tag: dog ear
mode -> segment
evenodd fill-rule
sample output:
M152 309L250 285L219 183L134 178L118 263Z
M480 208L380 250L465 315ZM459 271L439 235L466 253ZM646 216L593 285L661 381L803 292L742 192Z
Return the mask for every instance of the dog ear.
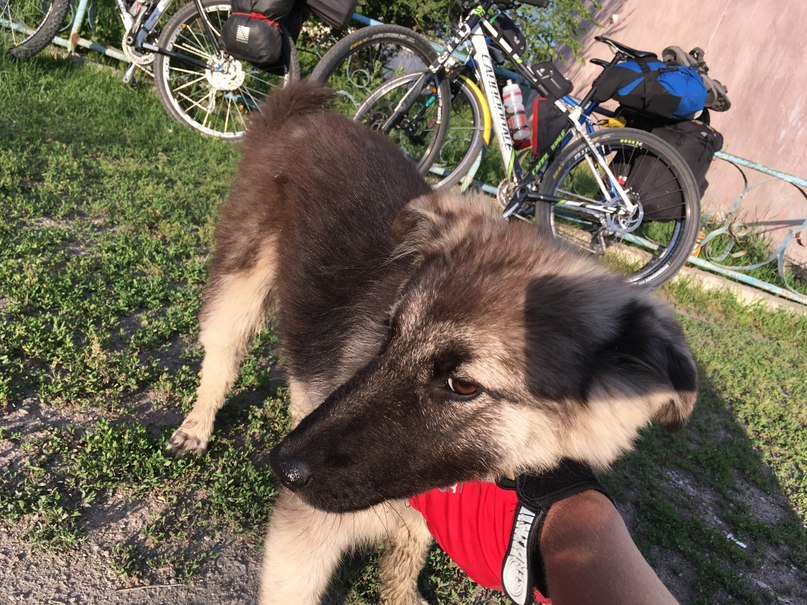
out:
M622 394L626 399L641 399L650 406L653 417L669 432L676 432L682 428L692 413L697 395L697 369L680 327L666 308L649 300L633 300L625 305L619 318L616 336L608 343L595 362L599 371L593 376L592 389L612 395Z
M439 201L440 193L434 192L416 198L405 205L397 214L392 225L392 235L398 244L408 244L413 248L418 248L422 245L438 239L451 217L446 216L441 211Z
M554 273L534 278L528 286L526 302L527 342L527 381L530 394L545 401L578 401L584 408L570 407L565 422L585 424L585 430L580 432L578 452L598 450L607 464L627 445L635 431L653 418L670 432L679 430L692 413L697 393L697 373L695 364L680 328L668 309L642 290L627 285L615 276L597 270L578 267L572 274Z

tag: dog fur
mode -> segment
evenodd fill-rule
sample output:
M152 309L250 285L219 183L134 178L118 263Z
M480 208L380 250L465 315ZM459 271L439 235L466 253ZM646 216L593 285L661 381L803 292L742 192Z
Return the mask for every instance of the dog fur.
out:
M246 133L240 170L216 231L216 248L200 320L200 340L205 352L196 404L169 443L174 453L203 452L217 412L235 378L248 341L273 308L289 385L293 430L271 453L271 465L284 489L272 515L266 541L260 598L263 604L318 604L344 551L384 539L388 545L381 565L383 602L398 605L422 603L415 584L431 540L422 518L405 503L414 493L471 479L488 480L551 467L566 456L603 468L630 447L639 430L654 418L671 431L679 429L693 410L697 372L680 329L667 308L649 294L538 234L528 225L500 220L485 197L432 190L388 140L322 108L331 93L305 81L273 93Z

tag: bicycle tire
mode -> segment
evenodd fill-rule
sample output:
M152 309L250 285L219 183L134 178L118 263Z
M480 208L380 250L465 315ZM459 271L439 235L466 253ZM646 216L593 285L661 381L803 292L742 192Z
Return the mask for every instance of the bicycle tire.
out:
M185 52L191 57L207 61L208 66L219 64L219 69L203 69L174 57L157 54L153 69L158 97L170 116L185 126L216 138L231 140L240 138L246 129L249 113L258 109L270 90L299 78L300 74L295 46L288 34L283 32L283 61L277 70L267 71L235 59L222 51L216 51L204 32L202 21L193 2L181 7L164 26L159 41L160 48L174 52ZM222 25L230 11L230 0L202 0L202 5L211 22L215 38L219 39Z
M48 46L61 28L70 7L70 0L35 1L29 0L0 0L0 20L28 27L33 31L19 32L4 24L4 30L11 42L8 52L12 57L19 59L26 59L35 55Z
M373 91L388 80L410 73L424 74L425 68L437 58L437 53L426 38L404 27L393 25L379 25L362 28L351 33L339 41L324 55L311 74L311 79L328 85L337 90L336 110L353 117L356 110ZM436 160L446 136L450 114L449 101L451 94L447 78L436 76L432 83L437 107L419 107L417 103L412 107L429 111L428 118L407 116L395 127L408 132L412 147L426 141L416 158L412 158L421 174L425 174Z
M680 197L679 215L676 219L652 220L652 212L643 214L637 227L627 234L606 230L598 220L567 205L536 202L535 219L538 228L591 253L601 256L627 273L629 282L653 288L658 287L673 277L684 264L693 249L698 231L700 212L700 193L690 168L673 147L653 134L635 129L620 128L601 131L591 136L592 142L608 161L612 170L627 193L645 209L652 200L673 192ZM540 193L575 201L590 201L600 196L586 159L592 153L581 139L562 153L550 166L539 189ZM669 171L664 178L654 182L652 190L645 182L640 188L632 181L633 167L649 159L662 165ZM615 251L609 256L607 247Z
M475 83L463 77L451 83L452 95L451 117L444 142L435 161L425 175L435 189L453 186L462 183L464 189L467 186L475 171L474 165L478 165L483 146L490 138L490 118L485 119L485 108ZM386 120L397 102L419 76L413 72L388 81L372 92L356 111L353 119L375 130ZM407 156L406 140L396 141Z

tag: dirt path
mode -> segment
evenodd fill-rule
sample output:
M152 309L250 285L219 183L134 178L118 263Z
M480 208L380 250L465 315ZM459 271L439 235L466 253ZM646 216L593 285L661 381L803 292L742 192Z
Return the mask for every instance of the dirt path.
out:
M151 605L222 605L253 604L257 591L260 562L260 549L242 538L235 536L231 537L220 551L220 555L204 573L198 575L193 585L175 584L132 586L114 572L112 558L109 551L99 545L92 535L80 546L60 555L31 547L17 529L6 524L0 524L0 603L19 605L131 605L147 603Z

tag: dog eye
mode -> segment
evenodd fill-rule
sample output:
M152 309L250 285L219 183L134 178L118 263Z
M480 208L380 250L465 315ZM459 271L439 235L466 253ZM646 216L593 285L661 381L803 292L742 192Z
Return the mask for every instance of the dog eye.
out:
M447 379L446 384L447 388L453 393L465 397L471 397L479 393L479 386L474 383L451 377Z

